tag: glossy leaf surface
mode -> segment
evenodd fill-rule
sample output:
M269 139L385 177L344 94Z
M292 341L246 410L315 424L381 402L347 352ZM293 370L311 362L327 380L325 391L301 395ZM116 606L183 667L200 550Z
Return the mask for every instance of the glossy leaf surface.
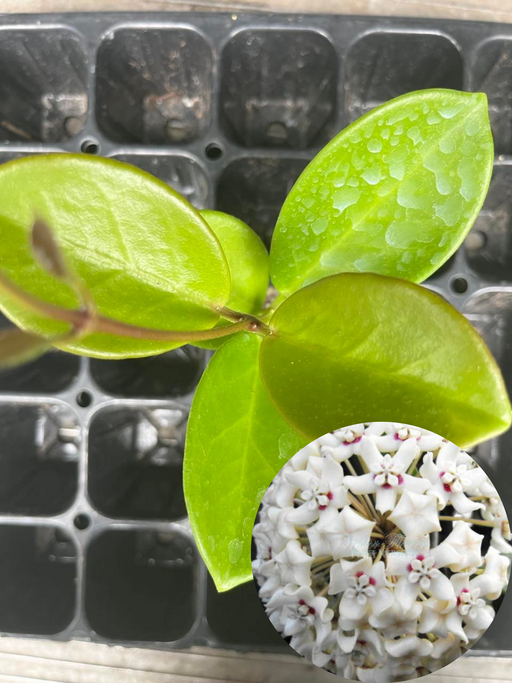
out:
M499 369L481 338L462 315L435 293L407 282L370 274L340 274L322 280L296 292L279 307L270 323L275 332L263 340L261 351L262 376L273 401L287 421L310 440L335 429L351 424L370 421L392 421L412 424L437 432L463 448L504 431L511 423L511 408Z
M232 309L241 312L255 314L262 308L267 292L269 277L268 252L262 241L258 236L247 224L233 216L218 211L204 210L199 212L218 239L223 250L229 267L231 279L231 291L227 306Z
M134 167L113 160L66 154L54 154L23 158L0 166L0 195L3 199L0 214L0 267L7 276L26 291L56 305L71 308L78 306L78 298L72 287L54 277L40 265L31 248L30 232L35 218L42 219L50 227L66 262L87 288L101 314L121 321L154 329L179 330L209 329L215 325L219 317L214 307L226 304L230 288L227 264L219 243L200 215L179 195L162 182ZM117 358L149 355L177 347L178 343L135 340L100 334L93 334L65 346L69 350L99 357ZM9 318L26 330L47 337L66 332L66 326L34 314L6 294L2 294L0 305Z
M244 222L228 214L216 211L205 210L200 213L218 239L223 250L229 267L231 283L231 291L227 305L230 309L240 312L254 314L261 310L266 297L269 281L269 259L267 249L256 233ZM198 343L197 345L205 348L216 349L225 342L225 338L218 340ZM226 325L229 321L221 320L217 325Z
M306 443L283 420L270 401L260 378L258 359L261 337L247 333L239 333L223 345L212 358L201 380L195 395L189 421L184 466L184 488L189 517L197 544L219 591L227 590L252 578L251 563L251 539L256 513L264 493L275 476L288 459Z
M437 270L459 246L476 218L486 195L492 173L493 145L485 95L445 90L426 90L401 96L375 109L344 130L327 145L304 170L284 203L274 234L271 251L271 276L274 284L281 293L290 293L323 277L342 272L372 272L420 282Z

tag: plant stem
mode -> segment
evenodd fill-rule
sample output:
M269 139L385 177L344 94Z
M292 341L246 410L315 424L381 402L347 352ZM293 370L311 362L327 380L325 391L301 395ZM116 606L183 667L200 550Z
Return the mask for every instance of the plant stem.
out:
M415 458L409 467L407 471L408 474L412 475L414 471L414 470L417 465L419 461L422 456L422 454L421 449L419 455Z
M356 453L356 457L357 457L362 469L364 473L369 473L369 470L363 457L357 454Z
M379 551L376 557L375 558L374 563L375 563L379 562L383 555L385 551L385 544L381 544Z
M264 321L255 316L250 314L237 312L224 306L224 307L215 307L216 312L222 317L236 323L244 321L252 323L254 327L250 330L263 335L269 334L270 330Z
M482 526L490 527L494 527L499 526L495 522L475 519L471 518L467 518L450 516L443 516L439 515L439 520L444 521L461 521Z
M360 498L360 502L363 503L366 508L370 518L377 519L378 516L375 508L368 494L362 494L362 498ZM354 476L358 476L356 471L349 459L347 459L344 463L347 467L350 472ZM360 460L362 464L362 459L360 459Z
M358 512L369 519L373 519L370 512L366 505L364 505L364 501L357 498L349 493L349 499L352 506L358 510Z
M354 476L358 476L358 475L353 465L350 461L350 459L348 459L344 461L344 463L347 467L352 475Z
M136 326L109 318L87 310L76 310L63 308L41 300L31 294L26 292L13 283L0 272L0 287L10 295L38 314L70 325L78 332L85 329L89 335L93 332L153 341L185 343L195 341L202 341L221 338L239 331L247 331L265 334L268 327L252 316L244 314L237 314L236 322L231 325L222 326L205 330L179 331L161 330Z

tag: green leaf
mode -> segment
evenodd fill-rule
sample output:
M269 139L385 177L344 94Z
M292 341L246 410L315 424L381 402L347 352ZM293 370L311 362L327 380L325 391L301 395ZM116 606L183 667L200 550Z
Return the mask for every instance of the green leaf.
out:
M229 267L231 279L231 291L227 306L236 311L253 314L261 310L266 297L269 280L268 252L262 241L254 231L244 222L228 214L222 212L210 210L204 210L199 212L217 238L224 252Z
M99 313L124 322L154 329L179 330L210 329L220 319L215 307L225 305L229 295L230 284L227 264L219 243L203 219L182 197L156 178L131 166L113 160L67 154L54 154L23 158L0 166L0 268L9 278L26 291L46 301L68 308L78 307L79 299L72 286L55 278L41 266L31 250L31 229L36 217L50 227L65 260L93 297ZM147 356L180 346L175 342L160 342L93 334L62 346L68 350L97 357L112 358ZM35 314L4 292L0 304L7 316L22 328L36 334L51 337L65 333L67 326Z
M372 272L420 282L437 270L458 248L477 216L487 192L493 167L493 145L485 95L445 90L426 90L401 96L375 109L341 132L313 160L302 173L283 205L272 241L270 264L272 281L278 290L287 294L324 277L341 272Z
M225 343L213 357L204 374L195 395L189 420L184 465L184 489L189 517L198 547L219 591L225 591L252 578L251 563L251 536L257 510L267 488L277 473L291 456L306 444L283 420L270 402L260 378L258 360L261 338L250 333L240 333Z
M464 448L505 431L511 423L511 408L500 371L482 339L463 316L438 295L422 287L403 281L371 274L340 274L322 280L296 292L277 309L270 323L273 333L263 339L260 362L262 377L272 399L286 420L309 440L346 425L370 421L395 421L413 424L440 434Z
M229 267L231 280L231 292L227 305L230 309L240 312L252 314L258 313L261 309L265 300L269 282L269 259L267 249L256 233L244 222L230 215L221 212L203 209L200 213L218 239L223 250ZM224 343L231 336L217 340L195 344L204 348L215 349ZM229 324L228 320L220 320L217 326Z

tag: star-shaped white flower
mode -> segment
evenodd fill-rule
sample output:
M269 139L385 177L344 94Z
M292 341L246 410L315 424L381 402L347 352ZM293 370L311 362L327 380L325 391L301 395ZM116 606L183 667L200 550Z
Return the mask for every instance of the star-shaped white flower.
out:
M382 612L379 616L370 615L369 620L370 625L378 629L386 638L390 639L407 634L416 634L417 630L417 623L422 610L422 604L416 601L407 611L395 598L391 607Z
M331 536L330 532L326 530L326 527L337 518L338 513L336 509L330 507L321 513L317 522L306 528L306 533L310 544L311 554L315 557L331 556Z
M342 629L339 629L337 636L337 643L341 654L346 654L353 653L352 659L356 665L362 664L367 658L377 661L383 661L385 655L384 646L384 641L381 635L369 628L358 628L351 630L350 635Z
M486 496L486 504L481 513L485 520L496 522L496 526L492 529L491 536L491 545L502 554L512 554L512 546L510 542L512 538L510 527L505 508L496 490L488 478L479 486L479 494Z
M325 597L315 596L310 587L303 586L299 587L287 586L274 594L267 603L267 610L274 626L286 637L293 637L314 627L316 632L316 642L321 644L331 630L331 622L334 616L333 612L328 606L328 601Z
M343 628L355 627L360 625L361 620L370 614L378 615L393 604L394 599L393 594L387 586L384 561L373 563L369 556L356 561L341 561L333 565L330 570L329 595L336 595L343 593L339 607L340 621Z
M385 641L385 649L393 658L414 657L423 657L427 656L431 653L433 648L432 644L428 639L420 638L415 635L406 635L400 638Z
M379 450L384 453L392 453L398 450L401 444L407 440L412 439L416 440L418 446L421 451L434 451L440 448L443 442L443 438L428 431L406 425L395 423L384 429L385 433L377 434L372 437ZM365 434L370 434L368 429Z
M310 586L312 581L311 570L311 565L313 558L305 552L298 540L291 540L281 552L275 555L275 560L276 566L280 574L282 584L295 584L299 586Z
M253 534L256 539L267 545L269 553L277 553L284 549L289 540L298 539L298 533L293 523L289 522L287 518L288 514L294 508L281 509L274 506L270 506L265 508L260 516L260 522L254 528Z
M339 463L343 462L355 454L360 454L361 441L365 428L363 424L357 424L334 432L330 434L325 435L318 440L320 447L320 451L322 455L330 455L335 461Z
M307 469L286 473L285 477L288 483L295 487L295 498L304 502L289 513L288 520L301 526L308 524L318 519L320 512L330 507L338 509L347 504L348 500L347 492L343 482L344 474L341 465L334 461L331 456L324 457L309 457Z
M452 546L457 552L460 558L459 561L450 564L449 567L452 571L459 572L467 569L481 566L483 559L481 555L481 547L483 536L472 530L471 525L463 521L458 521L453 523L453 529L444 542L444 543Z
M450 663L462 655L461 643L459 638L458 638L452 633L448 633L447 637L439 638L433 643L433 649L430 657L434 660L439 660L443 657L445 662Z
M484 572L474 577L471 582L473 586L479 588L481 595L487 597L493 601L500 597L509 580L510 560L505 556L491 546L488 551L485 557L485 567Z
M450 632L465 643L477 638L487 629L494 617L494 611L481 596L480 588L470 581L470 572L456 573L450 578L456 598L456 603L448 609L445 604L434 600L424 604L422 616L419 626L420 632L424 633L431 632L445 638Z
M388 518L407 536L411 538L418 538L434 531L440 531L441 527L438 516L436 499L432 496L419 494L409 491L405 491L402 495L396 507Z
M491 624L495 615L494 611L484 600L481 593L481 588L470 580L470 572L453 574L451 578L457 597L457 602L456 611L465 624L464 630L467 637L468 641L479 638L482 634Z
M472 461L469 456L452 443L446 442L441 448L435 461L431 452L427 454L420 469L420 474L432 483L428 492L436 496L439 502L439 507L443 508L450 504L461 514L466 515L476 510L484 507L482 503L470 500L466 494L479 486L486 478L485 472Z
M327 535L332 556L335 560L348 557L364 557L368 555L368 548L372 530L375 525L374 521L364 518L347 505L334 517L325 525L324 530Z
M310 457L321 457L319 447L316 442L311 442L292 457L280 471L265 495L265 499L271 504L284 508L293 506L294 497L296 492L296 486L288 482L287 475L295 472L304 470Z
M405 552L394 552L389 554L387 560L387 575L400 577L395 587L395 597L404 610L408 610L412 607L418 596L422 591L442 601L455 603L455 596L449 579L439 569L459 561L460 557L455 549L450 545L443 543L431 549L429 535L418 538L405 537Z
M395 455L382 454L372 440L365 436L361 443L361 454L370 472L359 476L345 476L345 484L354 494L361 494L376 493L376 508L382 513L393 509L398 494L405 490L421 493L425 492L429 485L425 480L410 475L405 472L419 452L415 439L409 439L401 444Z

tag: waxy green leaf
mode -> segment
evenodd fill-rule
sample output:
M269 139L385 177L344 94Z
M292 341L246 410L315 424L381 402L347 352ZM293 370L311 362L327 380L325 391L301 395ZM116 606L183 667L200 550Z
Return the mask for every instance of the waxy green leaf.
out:
M277 289L286 294L329 275L342 272L372 272L420 282L437 270L456 250L473 224L483 203L491 178L493 162L493 145L485 95L445 90L428 90L407 94L378 107L341 132L312 161L298 179L282 208L273 237L270 260L271 278Z
M288 422L310 440L335 429L351 424L370 421L398 421L420 426L440 434L464 448L503 432L511 424L511 408L500 371L481 338L464 317L438 295L422 287L403 281L371 274L340 274L322 280L296 292L279 307L270 322L273 333L263 339L260 364L264 382L274 403Z
M231 279L231 290L227 306L232 309L240 312L254 314L260 311L266 298L269 280L269 258L267 250L261 239L247 224L231 215L222 212L203 209L200 213L217 238L224 252L229 267Z
M223 345L212 358L201 380L195 395L189 420L184 465L184 490L190 521L198 547L219 591L225 591L252 578L251 563L251 536L257 510L264 494L274 477L290 457L306 444L304 440L289 427L273 406L260 379L258 360L261 338L250 333L239 333Z
M200 213L218 239L223 250L229 267L231 282L231 293L226 307L238 312L253 314L258 313L262 307L266 297L269 281L269 259L267 249L256 233L244 222L228 214L221 212L203 209ZM217 340L195 344L204 348L216 349L226 341L227 337ZM220 320L217 326L229 324L228 320Z
M229 270L219 242L201 217L182 197L156 178L131 166L113 160L67 154L54 154L23 158L0 166L0 270L26 292L61 307L75 308L80 305L79 296L70 284L55 278L42 267L32 252L31 231L35 219L44 221L50 228L66 262L92 297L99 313L124 322L154 329L185 330L210 329L220 319L216 307L225 305L230 291ZM68 350L97 357L112 358L147 356L180 346L178 342L161 342L119 337L96 333L61 345ZM6 292L1 292L0 307L11 320L27 331L49 337L65 333L68 329L65 324L37 315ZM51 249L44 237L39 242L39 256L46 250L48 258Z

